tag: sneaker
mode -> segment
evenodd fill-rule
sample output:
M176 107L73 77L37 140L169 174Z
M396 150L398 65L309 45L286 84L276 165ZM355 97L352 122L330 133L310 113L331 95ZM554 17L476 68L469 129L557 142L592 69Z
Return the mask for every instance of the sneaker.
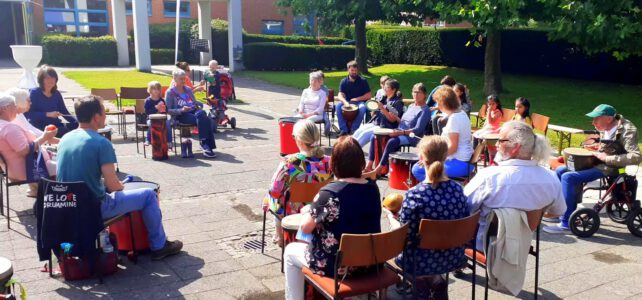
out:
M168 256L174 255L180 253L183 246L183 245L181 241L166 241L164 246L161 250L152 251L151 255L151 259L154 260L159 260L163 259Z
M561 222L556 225L550 226L544 226L543 231L553 234L569 234L570 232L569 228L566 226L564 226Z
M150 146L150 142L149 141L145 141L144 144L144 146Z
M217 155L211 150L204 150L203 153L204 156L210 158L215 158Z
M561 222L561 219L558 217L544 217L541 219L545 222L553 223L557 223Z

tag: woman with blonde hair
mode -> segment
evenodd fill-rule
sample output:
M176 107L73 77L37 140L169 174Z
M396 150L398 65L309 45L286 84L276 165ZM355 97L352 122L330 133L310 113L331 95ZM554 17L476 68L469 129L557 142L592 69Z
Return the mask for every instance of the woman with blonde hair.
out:
M293 128L293 135L300 152L284 157L277 168L273 176L267 197L263 201L263 210L267 212L268 208L282 217L287 210L287 214L298 213L301 207L301 203L288 203L288 207L284 207L285 197L292 183L296 181L310 183L323 182L332 178L332 172L330 166L330 157L325 154L324 149L319 145L320 133L317 127L313 121L307 119L298 121ZM283 242L282 233L280 222L276 219L276 234L273 241L281 246Z
M426 179L408 191L402 204L399 220L401 224L409 223L408 239L409 243L404 253L409 257L403 261L401 254L397 259L397 263L408 273L414 273L418 276L418 288L420 295L426 295L427 285L433 285L433 293L447 294L447 284L444 274L461 265L465 259L463 247L437 251L418 249L418 237L419 227L421 219L444 220L451 220L463 218L469 215L468 204L461 185L447 177L445 171L445 162L448 156L449 148L447 137L431 135L423 138L417 146L419 157L425 169ZM413 270L413 266L417 266L417 270ZM417 262L412 261L416 256ZM434 290L435 286L439 290Z

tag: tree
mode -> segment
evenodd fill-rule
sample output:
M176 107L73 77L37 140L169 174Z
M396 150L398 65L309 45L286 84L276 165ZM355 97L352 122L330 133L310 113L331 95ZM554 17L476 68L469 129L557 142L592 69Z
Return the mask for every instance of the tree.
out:
M554 29L549 36L554 39L563 39L577 45L589 54L604 52L611 52L617 59L623 59L631 55L642 56L642 0L623 0L613 1L591 0L558 0L547 2L547 8L551 10L550 14L558 16L550 22Z
M469 21L473 27L473 31L476 37L472 43L479 44L485 44L484 69L484 94L500 94L503 90L501 75L501 62L500 58L501 40L501 30L508 27L525 26L529 20L545 20L547 16L542 2L535 0L466 0L458 1L449 0L436 2L435 9L439 14L441 19L451 22Z
M316 14L318 17L318 26L334 27L346 25L354 23L355 29L355 58L362 72L368 73L367 60L366 25L366 20L378 20L384 17L380 0L281 0L277 0L277 5L284 8L291 8L293 15L307 15Z

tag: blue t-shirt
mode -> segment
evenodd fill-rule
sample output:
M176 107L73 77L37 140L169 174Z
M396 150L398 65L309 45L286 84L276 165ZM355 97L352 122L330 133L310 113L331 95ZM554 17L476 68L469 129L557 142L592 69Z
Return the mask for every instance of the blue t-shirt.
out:
M343 78L340 84L339 92L344 93L346 100L349 101L354 98L360 97L367 93L371 91L367 81L360 76L359 75L354 82L350 81L349 77Z
M102 181L102 174L101 169L102 165L117 162L116 156L111 142L101 135L92 130L76 129L66 134L61 140L58 147L57 162L57 180L63 182L84 181L96 197L102 199L106 193L104 185Z

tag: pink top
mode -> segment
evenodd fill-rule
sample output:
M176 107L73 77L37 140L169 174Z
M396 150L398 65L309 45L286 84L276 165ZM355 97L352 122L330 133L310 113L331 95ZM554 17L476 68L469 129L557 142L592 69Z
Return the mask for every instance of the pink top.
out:
M26 180L25 157L20 155L16 152L23 150L30 145L28 144L32 142L36 139L24 129L18 125L4 120L0 120L0 153L3 157L8 167L10 179L14 181Z
M488 114L486 122L484 128L493 132L498 132L501 126L502 117L503 113L500 109L496 109L492 111L487 112L489 113Z

